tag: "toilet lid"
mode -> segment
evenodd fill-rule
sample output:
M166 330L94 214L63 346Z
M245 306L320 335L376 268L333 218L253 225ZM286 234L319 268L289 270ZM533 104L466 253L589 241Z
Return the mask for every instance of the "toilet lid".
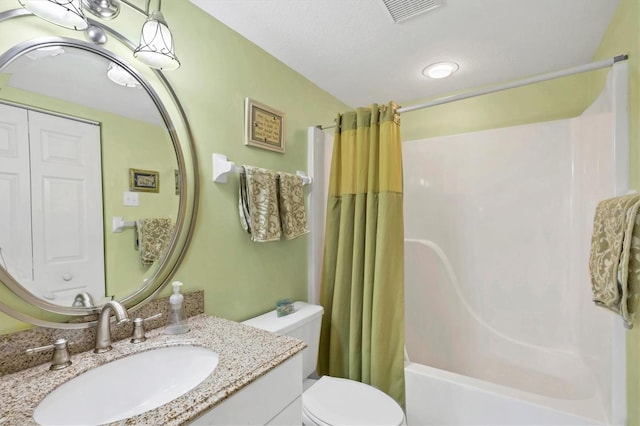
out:
M320 424L339 425L384 425L397 426L404 423L404 414L400 406L390 397L381 391L371 386L352 380L323 376L319 381L302 394L303 410L312 418L317 419Z

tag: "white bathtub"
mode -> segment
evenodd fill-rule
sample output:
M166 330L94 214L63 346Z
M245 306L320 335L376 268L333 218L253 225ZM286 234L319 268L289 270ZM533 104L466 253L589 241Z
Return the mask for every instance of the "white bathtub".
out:
M578 354L531 344L511 338L493 327L478 315L459 290L457 280L444 253L432 241L407 239L405 243L406 273L405 345L407 352L407 363L405 367L407 420L409 425L599 425L607 423L607 416L597 379Z
M601 404L595 395L585 399L556 399L522 391L416 363L408 363L405 367L407 424L412 425L602 425L603 423L593 418L602 415L597 411Z

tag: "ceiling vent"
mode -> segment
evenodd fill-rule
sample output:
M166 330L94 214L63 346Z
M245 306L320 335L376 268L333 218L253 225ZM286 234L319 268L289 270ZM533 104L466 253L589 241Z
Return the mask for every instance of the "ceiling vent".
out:
M432 10L441 6L444 0L382 0L385 6L395 23L403 21L425 12Z

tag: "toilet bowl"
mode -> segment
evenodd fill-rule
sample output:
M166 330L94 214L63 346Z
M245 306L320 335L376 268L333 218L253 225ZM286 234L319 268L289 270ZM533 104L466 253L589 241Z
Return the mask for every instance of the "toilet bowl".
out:
M321 321L323 310L321 306L300 302L294 302L294 313L278 318L275 310L248 320L244 324L272 332L303 340L308 346L303 352L303 375L305 379L303 388L302 401L303 410L302 417L304 426L315 425L319 426L332 425L382 425L397 426L405 424L405 417L402 408L388 395L372 386L352 380L327 376L323 376L315 381L308 379L316 370Z

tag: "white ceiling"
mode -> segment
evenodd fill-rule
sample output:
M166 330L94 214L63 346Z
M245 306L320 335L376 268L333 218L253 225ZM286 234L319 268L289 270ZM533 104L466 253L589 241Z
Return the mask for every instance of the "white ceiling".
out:
M406 106L417 100L561 69L590 62L616 8L618 0L445 0L442 6L399 23L394 23L381 0L190 0L195 4L351 107L392 100ZM420 74L423 68L436 61L454 61L460 64L460 70L450 78L442 80L430 80Z

